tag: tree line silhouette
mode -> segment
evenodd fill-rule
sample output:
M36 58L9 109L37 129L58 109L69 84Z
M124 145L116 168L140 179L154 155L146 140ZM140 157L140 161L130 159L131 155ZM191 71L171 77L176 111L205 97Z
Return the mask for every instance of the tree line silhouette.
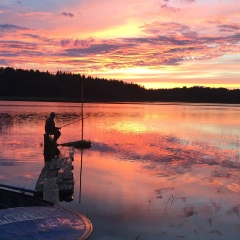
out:
M90 77L92 76L85 77L85 75L68 73L59 71L55 74L47 72L41 72L38 70L30 70L16 69L10 67L0 68L0 99L21 100L62 101L68 101L79 102L82 98L82 85L84 89L84 101L88 102L92 101L97 102L104 101L102 102L119 101L128 102L137 101L135 102L144 101L171 102L185 102L208 103L240 103L240 90L238 89L231 90L223 88L212 88L200 87L164 89L147 89L137 84L131 83L127 83L117 80L110 80Z

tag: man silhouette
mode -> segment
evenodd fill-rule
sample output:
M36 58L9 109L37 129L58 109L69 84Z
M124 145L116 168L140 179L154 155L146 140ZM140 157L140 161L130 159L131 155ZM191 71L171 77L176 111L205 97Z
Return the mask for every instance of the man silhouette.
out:
M58 130L62 128L58 127L56 127L55 124L54 120L56 116L57 115L53 112L51 112L50 115L50 117L46 120L45 125L45 132L48 134L54 135L54 139L56 142L59 137L60 137L61 133L61 132Z

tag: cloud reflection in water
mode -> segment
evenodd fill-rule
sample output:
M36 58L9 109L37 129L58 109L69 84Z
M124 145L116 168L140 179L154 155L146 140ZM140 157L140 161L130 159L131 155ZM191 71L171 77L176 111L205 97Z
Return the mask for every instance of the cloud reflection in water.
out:
M93 145L91 149L84 152L83 166L81 204L76 200L79 193L79 186L80 152L75 150L74 172L75 184L75 199L68 206L78 210L90 218L94 226L93 238L126 239L158 239L175 239L179 238L198 239L238 239L239 233L239 196L240 192L238 134L240 130L240 125L237 107L225 106L173 105L139 104L94 104L86 104L84 111L84 135L86 139L91 139ZM1 131L0 138L1 145L0 156L2 163L1 180L33 186L43 166L43 150L39 145L43 137L43 128L45 119L51 111L57 112L57 124L62 125L81 117L80 104L56 103L39 103L35 106L19 106L11 110L9 106L5 109L0 108L1 121L0 126ZM61 143L78 139L81 135L81 121L62 129Z

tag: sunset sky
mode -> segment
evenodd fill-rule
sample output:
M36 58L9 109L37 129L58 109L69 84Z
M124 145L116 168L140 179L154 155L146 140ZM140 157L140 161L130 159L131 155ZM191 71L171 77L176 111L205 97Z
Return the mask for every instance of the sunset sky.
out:
M53 72L62 71L83 74L101 78L120 80L137 83L147 88L166 88L200 86L213 87L240 88L240 0L88 0L0 0L0 67L10 67Z

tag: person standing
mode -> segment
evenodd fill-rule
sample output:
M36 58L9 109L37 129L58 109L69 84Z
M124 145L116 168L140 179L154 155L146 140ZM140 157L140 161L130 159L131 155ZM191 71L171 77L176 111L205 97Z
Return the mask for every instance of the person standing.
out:
M62 128L61 127L57 127L55 126L55 122L54 120L56 116L57 115L53 112L51 112L50 115L50 117L46 120L45 125L45 132L48 134L54 135L54 140L57 141L61 134L62 133L58 130Z

